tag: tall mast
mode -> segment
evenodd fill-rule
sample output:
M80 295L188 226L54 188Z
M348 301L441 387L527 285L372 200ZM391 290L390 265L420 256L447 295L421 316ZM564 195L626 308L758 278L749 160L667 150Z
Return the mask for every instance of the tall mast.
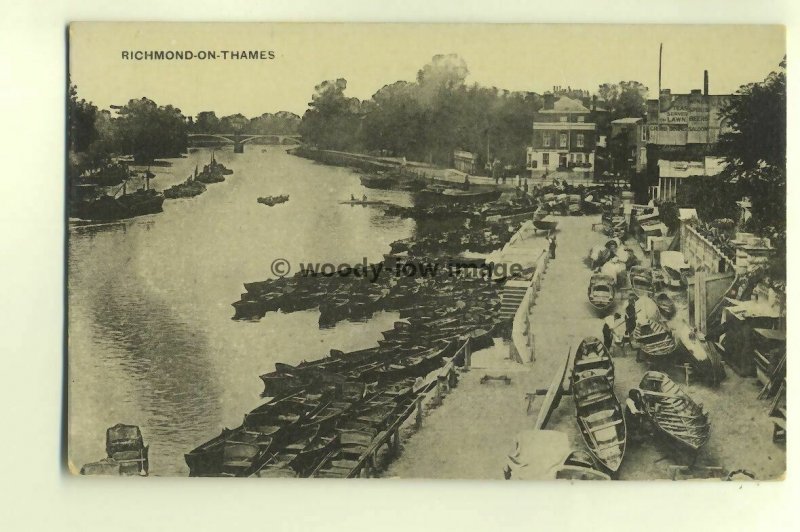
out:
M663 43L660 43L659 52L658 80L658 114L657 118L656 139L656 144L658 144L661 121L661 99L662 77L662 61Z

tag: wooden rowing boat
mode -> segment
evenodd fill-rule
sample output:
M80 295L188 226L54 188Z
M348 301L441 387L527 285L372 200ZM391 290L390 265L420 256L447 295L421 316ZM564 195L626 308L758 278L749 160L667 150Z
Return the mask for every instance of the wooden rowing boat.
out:
M642 352L652 359L665 359L674 353L677 348L677 340L669 329L663 324L655 320L649 319L645 321L637 323L634 333L634 341L638 343Z
M573 386L577 379L583 376L594 375L606 376L612 388L614 383L614 368L613 361L608 350L602 342L597 337L585 337L576 349L573 365L573 372L571 378Z
M593 275L590 279L588 290L588 297L590 305L597 311L601 313L606 313L614 306L616 291L614 278L608 275L600 273Z
M608 379L603 375L593 375L589 372L578 374L573 383L573 396L576 408L576 419L582 436L590 452L603 467L613 473L617 471L621 465L626 447L626 426L623 410L613 391L612 387Z
M709 440L710 424L708 414L701 405L696 403L685 391L665 374L657 371L647 371L641 381L638 390L634 390L635 401L660 434L669 440L690 451L696 452Z
M655 296L654 300L660 311L663 317L667 319L671 318L675 313L676 309L675 304L669 296L665 292L660 292Z

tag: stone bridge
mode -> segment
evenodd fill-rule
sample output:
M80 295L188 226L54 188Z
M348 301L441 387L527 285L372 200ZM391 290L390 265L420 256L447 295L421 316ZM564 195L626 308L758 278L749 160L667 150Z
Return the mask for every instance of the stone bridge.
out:
M245 144L256 139L267 139L271 141L270 144L276 144L280 145L291 144L299 144L302 137L298 134L254 134L232 133L190 133L188 136L190 146L198 141L207 140L214 140L223 141L227 143L233 144L235 153L243 153Z

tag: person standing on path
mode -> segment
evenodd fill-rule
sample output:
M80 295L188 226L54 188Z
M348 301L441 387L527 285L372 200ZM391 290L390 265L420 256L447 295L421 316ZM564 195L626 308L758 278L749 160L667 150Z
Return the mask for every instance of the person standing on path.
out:
M557 246L555 232L551 231L548 237L549 249L550 259L556 259L556 248Z
M636 314L635 301L636 299L634 294L630 294L628 304L626 308L625 325L626 325L625 334L623 338L622 344L623 350L626 342L633 347L632 340L636 325ZM637 362L638 358L638 352L637 355Z

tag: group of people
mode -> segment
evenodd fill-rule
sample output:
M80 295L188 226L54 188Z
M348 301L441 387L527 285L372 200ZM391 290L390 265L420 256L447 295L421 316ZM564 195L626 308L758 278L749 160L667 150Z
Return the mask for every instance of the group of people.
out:
M622 322L622 316L618 313L605 319L602 331L603 335L603 342L606 348L610 350L614 344L618 344L624 350L626 344L633 347L632 339L637 325L636 308L635 302L637 298L635 294L631 293L628 299L628 303L626 307L624 322ZM625 327L625 331L621 339L614 330L624 323Z

